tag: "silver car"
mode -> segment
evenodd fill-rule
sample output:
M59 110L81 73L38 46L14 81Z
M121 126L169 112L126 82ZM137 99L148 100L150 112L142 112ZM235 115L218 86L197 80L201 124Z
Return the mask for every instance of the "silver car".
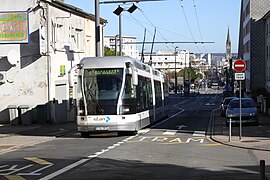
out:
M241 98L241 115L242 123L251 123L257 125L258 125L258 111L255 103L253 99L251 98ZM229 104L226 111L226 118L227 116L226 122L227 127L229 125L229 121L231 118L231 122L234 123L240 123L240 99L238 98L234 98L236 99L232 99Z

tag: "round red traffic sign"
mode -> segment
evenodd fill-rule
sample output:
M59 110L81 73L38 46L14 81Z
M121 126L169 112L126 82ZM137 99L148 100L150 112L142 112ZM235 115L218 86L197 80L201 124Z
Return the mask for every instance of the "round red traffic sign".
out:
M246 62L244 60L240 59L236 60L235 59L234 66L234 70L237 72L243 72L246 68Z

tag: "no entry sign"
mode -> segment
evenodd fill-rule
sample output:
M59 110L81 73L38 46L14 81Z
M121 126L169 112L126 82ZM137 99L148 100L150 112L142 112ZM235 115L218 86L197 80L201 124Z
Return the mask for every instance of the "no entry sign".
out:
M246 62L244 60L240 59L239 59L235 61L234 64L234 70L237 72L243 72L246 68Z

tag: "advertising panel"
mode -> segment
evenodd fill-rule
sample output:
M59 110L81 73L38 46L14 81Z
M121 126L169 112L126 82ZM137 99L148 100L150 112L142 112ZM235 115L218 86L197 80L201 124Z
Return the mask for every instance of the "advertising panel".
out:
M13 43L28 43L29 41L29 23L28 12L24 11L17 11L15 12L0 12L0 44Z

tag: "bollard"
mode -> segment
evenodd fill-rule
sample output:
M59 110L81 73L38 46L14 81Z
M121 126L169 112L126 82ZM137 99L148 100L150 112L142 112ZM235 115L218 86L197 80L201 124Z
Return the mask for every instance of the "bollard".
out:
M232 128L231 117L229 120L229 142L231 142Z
M260 180L265 180L265 160L260 160Z

